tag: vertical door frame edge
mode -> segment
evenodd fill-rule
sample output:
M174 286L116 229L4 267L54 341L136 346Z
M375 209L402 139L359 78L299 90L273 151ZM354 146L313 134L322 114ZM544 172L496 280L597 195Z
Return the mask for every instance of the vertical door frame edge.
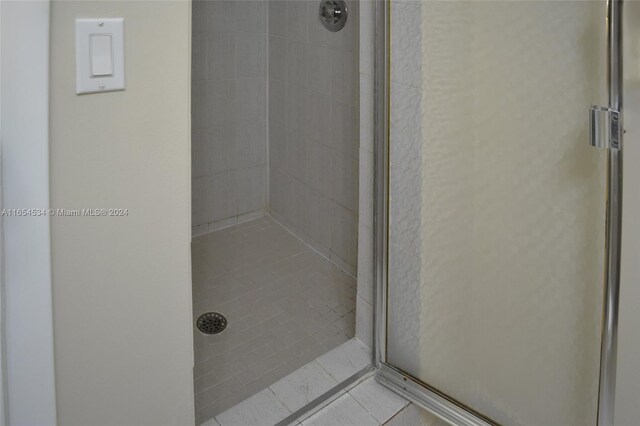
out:
M2 301L0 327L2 358L2 397L5 405L1 424L33 424L55 426L57 422L54 357L50 218L48 214L38 217L4 217L1 224L2 264L0 279ZM27 1L0 1L1 26L0 47L1 65L0 80L2 91L0 118L2 209L48 209L50 205L49 132L49 69L51 0ZM29 44L28 50L22 44Z
M374 237L373 242L373 287L374 299L373 364L376 368L386 361L386 319L387 273L388 199L388 146L389 136L388 132L389 116L389 61L390 45L389 16L390 0L375 0L375 8L374 71L374 188L373 201L374 205L373 220Z
M623 143L621 139L618 149L609 148L607 154L607 182L605 256L604 292L598 399L598 426L614 426L617 359L619 303L620 285L622 221ZM622 0L607 0L607 81L609 108L622 114L623 77L622 72Z

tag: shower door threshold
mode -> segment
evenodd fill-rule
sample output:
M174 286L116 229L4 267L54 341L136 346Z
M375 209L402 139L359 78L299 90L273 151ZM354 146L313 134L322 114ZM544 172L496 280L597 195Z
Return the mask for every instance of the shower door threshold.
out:
M436 415L444 420L456 425L467 426L493 426L497 424L457 402L447 397L443 394L425 384L418 381L387 363L380 363L376 371L376 380L383 385L409 400L417 404Z

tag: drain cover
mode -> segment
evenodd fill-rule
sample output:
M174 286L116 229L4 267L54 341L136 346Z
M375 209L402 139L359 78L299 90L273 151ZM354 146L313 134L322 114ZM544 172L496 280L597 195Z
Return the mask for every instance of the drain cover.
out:
M227 324L227 320L225 316L217 312L208 312L203 314L198 318L196 323L197 327L202 333L207 334L217 334L221 332L226 328Z

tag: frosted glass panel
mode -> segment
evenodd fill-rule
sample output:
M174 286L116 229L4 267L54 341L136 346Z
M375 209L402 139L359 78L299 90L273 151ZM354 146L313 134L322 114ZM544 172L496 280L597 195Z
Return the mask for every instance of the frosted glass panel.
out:
M597 1L471 2L453 1L391 2L391 75L389 273L387 362L503 425L596 425L596 420L604 255L605 153L588 147L587 114L589 105L604 102L605 36L605 3Z

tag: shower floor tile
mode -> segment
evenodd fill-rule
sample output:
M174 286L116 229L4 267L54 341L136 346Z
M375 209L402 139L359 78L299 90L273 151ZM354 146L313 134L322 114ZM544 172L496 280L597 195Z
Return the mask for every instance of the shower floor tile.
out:
M205 335L194 329L195 352L195 396L196 414L198 425L262 390L302 366L353 337L355 330L355 310L356 280L317 253L269 217L265 217L194 238L192 244L194 322L201 313L212 311L223 313L228 319L227 329L218 335Z

